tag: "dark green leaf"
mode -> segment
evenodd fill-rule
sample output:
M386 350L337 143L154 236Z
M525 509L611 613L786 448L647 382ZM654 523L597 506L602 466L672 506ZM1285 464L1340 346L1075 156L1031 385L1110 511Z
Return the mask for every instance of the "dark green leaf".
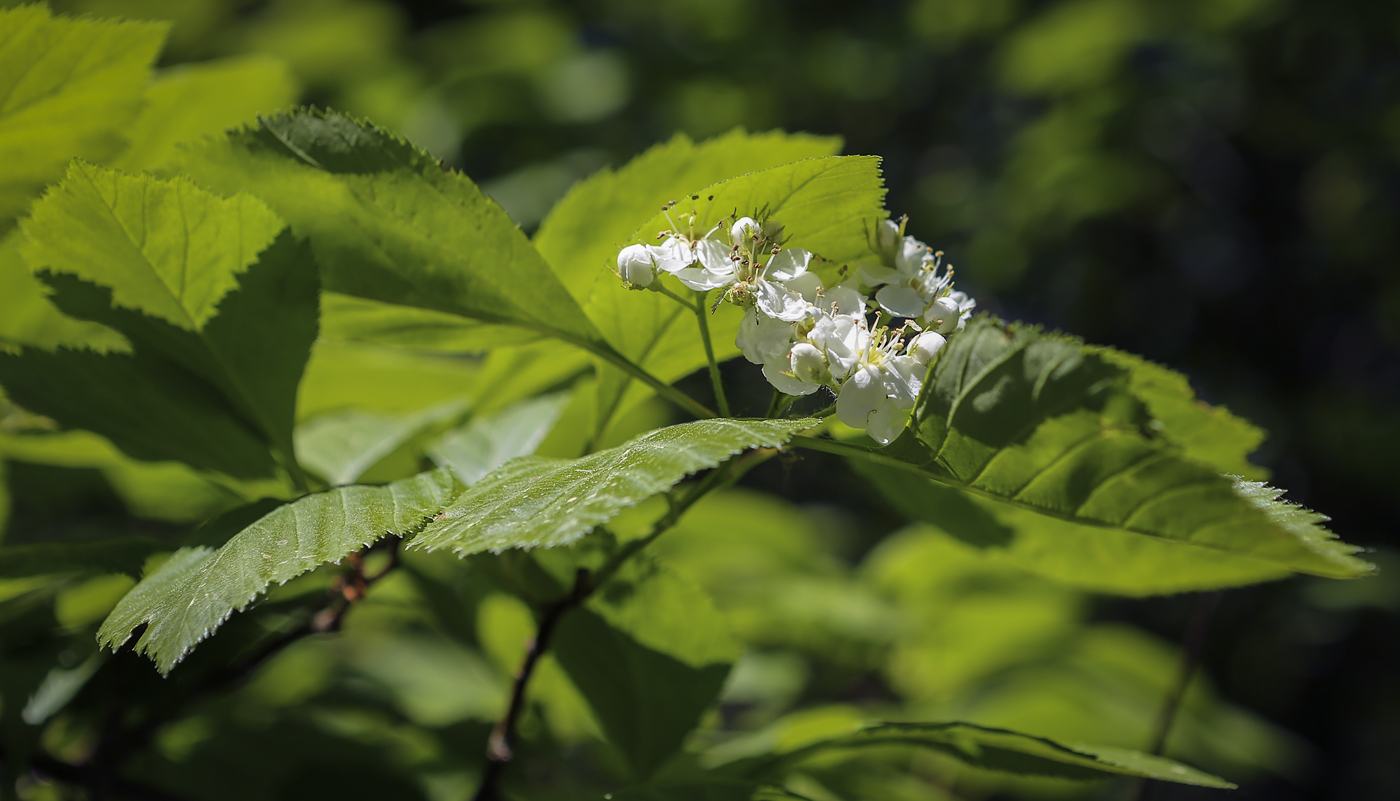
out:
M117 537L105 539L46 543L0 548L0 577L11 578L63 573L124 573L139 578L147 556L161 550L168 550L169 546L159 540L147 537Z
M632 559L581 608L568 613L560 623L553 641L553 653L592 707L610 742L619 750L636 778L646 779L680 748L683 740L717 697L741 649L706 593L651 560Z
M734 766L743 775L758 778L777 774L782 770L803 760L830 751L885 746L908 746L933 749L979 768L1010 773L1083 780L1125 775L1213 788L1230 789L1236 787L1227 781L1169 760L1125 749L1062 744L1045 738L962 722L943 723L884 723L867 726L849 735L829 739L788 752Z

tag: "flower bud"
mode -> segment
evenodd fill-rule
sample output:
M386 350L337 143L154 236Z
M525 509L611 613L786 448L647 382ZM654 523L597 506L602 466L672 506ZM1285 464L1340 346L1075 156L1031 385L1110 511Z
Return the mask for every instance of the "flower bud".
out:
M940 334L946 334L956 330L962 313L956 300L945 296L933 302L923 315L924 324L930 329Z
M743 244L746 236L750 231L754 234L758 234L760 230L758 225L751 217L742 217L735 222L731 228L730 235L731 243L737 246Z
M925 331L914 338L908 343L907 353L914 358L917 363L923 366L928 365L947 342L946 338L940 334L933 331Z
M648 246L641 244L633 244L620 251L617 258L618 273L623 281L633 287L642 288L648 287L654 279L656 274L656 268L654 258L651 250Z
M881 221L877 230L877 245L882 261L889 265L893 265L897 249L900 243L900 235L899 224L892 220Z
M799 380L807 383L820 384L828 383L832 378L825 355L811 343L801 342L793 346L790 355L791 366L793 373Z

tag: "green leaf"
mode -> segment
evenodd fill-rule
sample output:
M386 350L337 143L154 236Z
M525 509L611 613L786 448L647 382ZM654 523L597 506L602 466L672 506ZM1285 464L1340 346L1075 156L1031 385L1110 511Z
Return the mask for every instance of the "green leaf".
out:
M502 209L463 175L443 169L427 152L370 125L333 112L303 110L261 118L259 125L189 149L179 161L179 169L224 193L249 191L264 199L313 244L327 290L543 331L573 342L599 342L598 332L528 240Z
M321 336L325 340L363 342L434 351L468 353L506 345L518 345L533 341L539 337L524 329L494 325L448 313L381 302L334 292L326 292L322 298Z
M638 156L617 170L605 169L574 185L543 220L534 238L535 245L580 304L588 303L596 281L617 281L608 266L614 265L620 244L632 238L639 225L655 216L658 209L669 201L681 199L701 188L741 175L812 158L835 155L841 148L840 138L776 132L752 134L739 130L696 144L682 133Z
M238 279L286 226L262 202L243 194L226 200L207 192L182 176L166 182L149 174L131 175L75 161L62 182L48 191L23 226L29 240L20 249L32 270L68 274L111 289L114 305L156 317L186 331L200 331L214 315L224 295L238 286Z
M254 120L257 114L291 106L300 91L286 64L262 53L180 66L159 72L145 91L145 105L138 118L123 131L131 141L131 146L110 164L126 170L155 169L163 166L175 156L177 143L193 141Z
M81 18L54 17L43 4L0 10L0 86L7 87L0 101L0 231L8 227L45 185L60 177L72 157L98 161L116 155L126 144L121 132L138 115L151 64L161 48L168 27L165 23L121 22Z
M464 484L471 485L512 459L533 454L554 426L569 401L569 394L561 393L521 402L491 416L474 418L463 427L445 434L429 451L429 455L441 466L449 467Z
M86 348L103 352L112 351L123 352L129 350L129 345L121 335L101 325L73 319L61 313L49 299L47 287L33 275L17 249L24 236L17 228L0 239L0 351L16 352L25 345L51 350L59 347Z
M786 226L784 234L791 246L806 249L837 263L854 259L868 251L867 230L886 215L883 205L885 193L876 156L814 158L734 178L695 191L702 199L677 208L695 207L702 215L699 229L703 231L731 213L754 214L763 209ZM586 310L606 338L622 354L665 382L672 382L704 366L707 360L693 313L656 292L630 290L610 274L595 284ZM600 431L615 411L627 407L650 392L639 387L628 401L622 397L630 379L610 368L599 383ZM722 361L739 354L733 340L740 316L736 307L727 307L710 321L716 358ZM622 245L632 242L655 243L657 233L672 227L667 214L657 212ZM694 294L673 282L672 287L685 295Z
M298 427L296 436L298 456L303 464L333 485L349 484L357 481L382 460L435 427L439 430L462 416L469 404L462 400L456 400L408 414L394 415L352 409L315 418Z
M1185 376L1135 355L1105 347L1086 347L1086 351L1128 371L1130 391L1144 403L1165 437L1182 449L1186 457L1208 465L1223 473L1251 478L1264 478L1268 472L1248 462L1248 458L1267 437L1263 430L1232 414L1226 408L1208 405L1198 399Z
M1232 783L1168 759L1119 748L1062 744L1046 738L963 722L942 723L883 723L867 726L849 735L831 738L785 753L736 764L736 773L755 778L775 775L788 766L826 752L884 746L908 746L932 749L979 768L1010 773L1080 780L1103 779L1117 774L1220 789L1234 789Z
M636 778L646 779L679 750L684 739L718 695L741 648L707 594L651 560L632 559L580 608L562 618L551 646L561 665L588 701L611 743L619 750Z
M576 459L529 457L513 460L480 480L453 502L409 546L429 550L449 548L459 555L516 548L554 547L570 544L623 510L666 490L691 473L713 467L747 448L780 447L796 432L815 425L813 420L755 420L713 419L693 422L656 430L617 447Z
M279 584L389 536L407 537L420 530L461 488L448 471L437 470L383 486L346 486L281 505L242 528L236 512L214 528L233 527L238 531L218 548L203 544L182 548L122 599L97 632L100 643L115 650L127 642L136 627L148 624L135 647L152 658L162 673L167 673L235 611L242 611L272 584Z
M853 460L852 465L900 512L964 543L999 564L1033 573L1088 591L1137 597L1248 585L1288 576L1289 571L1267 561L1184 545L1115 528L1096 527L1056 518L959 490L925 477L881 464Z
M929 373L908 430L883 452L805 439L798 442L918 471L925 476L994 501L1068 523L1148 536L1250 558L1292 571L1339 578L1366 575L1373 567L1352 555L1357 551L1317 524L1326 518L1277 499L1281 491L1221 474L1188 456L1155 425L1148 407L1131 393L1129 378L1120 367L1085 349L1077 340L981 317L950 341Z
M266 440L244 422L237 413L204 382L167 361L127 355L65 350L51 352L26 347L17 355L0 353L0 383L18 404L57 420L68 428L87 429L106 437L132 458L150 461L178 460L196 468L221 472L241 479L273 476L276 467Z

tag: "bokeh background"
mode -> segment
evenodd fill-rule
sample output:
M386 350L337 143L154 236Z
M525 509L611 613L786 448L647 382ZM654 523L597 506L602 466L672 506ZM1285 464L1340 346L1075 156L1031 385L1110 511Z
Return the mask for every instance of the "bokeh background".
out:
M304 101L351 112L403 133L484 186L528 232L575 180L682 132L698 139L731 130L781 128L844 136L847 152L882 155L891 211L910 216L910 231L943 251L983 308L1139 353L1188 374L1200 395L1265 426L1271 434L1255 458L1292 499L1330 515L1342 538L1375 549L1381 577L1347 584L1297 580L1226 593L1204 650L1220 695L1297 734L1307 745L1306 768L1246 787L1244 798L1386 799L1400 797L1400 319L1400 5L1386 0L1063 0L873 0L863 3L761 0L383 1L373 0L50 0L55 11L175 21L162 67L243 54L266 53L284 62ZM1094 601L1094 620L1131 622L1174 642L1182 637L1194 601L1178 597L1141 601ZM810 466L755 478L811 502L832 489ZM39 470L14 469L16 525L45 511L24 506L23 482L44 480ZM872 545L858 537L849 547L853 559Z

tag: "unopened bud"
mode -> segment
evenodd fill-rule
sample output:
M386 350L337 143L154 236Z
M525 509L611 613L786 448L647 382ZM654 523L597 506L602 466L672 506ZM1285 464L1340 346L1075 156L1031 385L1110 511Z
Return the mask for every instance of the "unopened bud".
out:
M813 345L806 342L801 342L793 346L790 355L790 359L793 375L805 383L824 384L830 382L832 377L825 354Z
M907 346L907 353L911 356L921 365L928 365L947 342L945 337L933 331L926 331L913 338Z
M756 235L759 231L758 225L751 217L743 217L736 221L731 228L730 234L732 243L737 246L742 244L745 238L751 231Z
M896 250L900 243L900 227L895 221L886 219L880 223L877 232L877 241L878 249L883 261L892 263L896 254Z
M948 334L957 328L961 313L957 301L946 296L935 300L924 313L923 318L926 327L940 334Z
M656 269L653 255L650 249L646 245L635 244L627 247L620 251L617 258L618 274L624 282L634 287L643 288L650 286L656 275Z

